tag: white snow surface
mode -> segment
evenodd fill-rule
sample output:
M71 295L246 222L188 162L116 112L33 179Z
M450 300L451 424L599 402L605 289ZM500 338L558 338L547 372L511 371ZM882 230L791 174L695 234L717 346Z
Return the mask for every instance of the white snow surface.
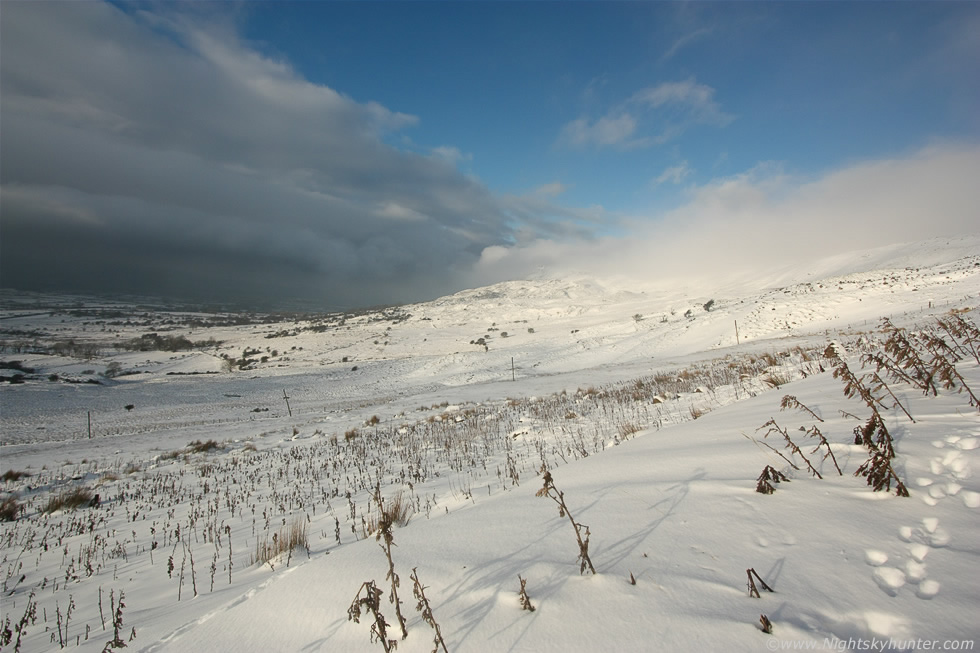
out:
M926 640L936 648L977 649L980 583L980 414L964 391L928 396L904 383L889 384L916 422L896 408L885 413L896 442L895 468L911 496L874 491L855 472L868 456L851 432L869 413L857 397L848 399L821 353L830 341L845 343L853 368L880 336L880 318L914 330L953 310L977 323L980 292L980 236L966 236L860 252L754 280L720 279L715 287L684 288L585 278L512 281L410 306L328 318L255 316L250 324L203 325L215 315L116 302L2 294L0 359L31 369L22 383L0 383L0 471L28 474L1 482L0 491L25 506L16 522L0 522L0 600L16 646L16 626L33 600L37 618L26 622L21 651L102 650L114 637L110 600L125 592L120 637L131 651L378 651L368 613L352 623L347 611L363 582L374 580L383 593L381 607L399 651L431 651L434 632L416 610L410 575L416 569L448 651L759 651L810 647L814 650L918 650ZM377 486L387 502L400 495L415 508L407 524L395 528L392 554L408 636L402 640L390 592L386 553L364 526L378 513L371 496ZM580 574L573 526L540 491L544 464L577 522L589 525L589 553L598 575ZM179 352L117 350L111 345L149 333L223 342ZM294 525L305 528L307 545L256 564L256 547ZM52 495L81 486L99 494L100 506L43 512ZM761 425L773 418L789 431L824 477L819 479ZM93 359L41 353L33 344L70 340L98 347ZM789 477L770 496L755 492L756 478L767 464ZM843 474L801 433L815 424L827 436ZM980 389L980 366L966 358L956 368L975 393ZM746 587L750 567L774 590L751 598ZM816 414L779 408L783 395L792 395ZM518 575L524 579L534 611L521 610ZM210 439L217 448L194 453L187 443ZM231 370L221 355L254 361ZM773 623L772 635L761 632L762 613Z

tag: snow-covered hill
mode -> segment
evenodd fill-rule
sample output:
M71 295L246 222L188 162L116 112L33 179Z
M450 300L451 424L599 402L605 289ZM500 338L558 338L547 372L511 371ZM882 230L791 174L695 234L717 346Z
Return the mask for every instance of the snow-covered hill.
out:
M823 350L833 340L853 349L847 363L860 370L860 354L880 347L882 317L914 330L952 311L976 323L980 280L980 238L971 236L860 252L749 281L730 278L700 287L579 278L515 280L411 306L330 316L239 315L107 301L4 294L0 323L4 383L0 384L0 467L4 504L18 509L16 522L0 522L2 605L13 649L23 620L23 650L102 649L113 637L113 602L125 592L120 638L133 650L374 650L367 613L354 625L346 612L362 583L373 579L384 592L380 607L396 640L401 633L385 580L389 563L368 526L377 516L376 489L389 504L401 496L411 520L395 531L393 557L408 634L398 651L431 650L433 632L414 609L410 574L416 569L449 650L773 650L799 642L839 650L858 649L857 640L882 639L884 650L910 650L909 640L977 640L980 487L976 475L980 420L965 388L980 389L980 366L967 355L956 365L963 382L933 398L898 380L889 385L915 422L896 407L883 412L895 440L895 469L912 496L873 491L855 473L869 455L851 432L870 408L844 393ZM588 525L596 576L580 575L574 530L540 490L542 465L550 469L576 521ZM800 458L760 427L772 417L796 439L824 478L809 476ZM51 500L78 489L99 494L99 506L47 511ZM767 464L790 477L771 496L755 493L756 477ZM748 597L745 569L753 567L776 592ZM304 545L264 560L268 547L300 531ZM826 436L844 474L804 431L815 426ZM793 395L812 412L779 410L784 395ZM536 611L521 610L518 575ZM774 623L772 636L758 629L760 613Z

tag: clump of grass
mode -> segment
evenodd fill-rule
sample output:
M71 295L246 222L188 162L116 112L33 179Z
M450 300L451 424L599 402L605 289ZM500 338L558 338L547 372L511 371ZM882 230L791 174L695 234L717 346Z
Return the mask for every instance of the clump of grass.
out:
M11 496L4 499L0 504L0 521L16 521L23 508L21 504L17 502L16 497Z
M632 436L641 431L641 427L631 422L620 424L618 428L620 437L624 440L628 440Z
M378 514L371 514L362 525L364 538L376 534L384 525L395 525L402 527L407 525L414 513L414 507L411 501L405 498L404 494L400 492L393 497L385 501L377 502L378 508Z
M689 409L689 413L694 421L710 411L703 407L696 406L692 405Z
M50 498L43 511L47 513L51 513L60 510L72 510L82 507L96 505L98 501L98 495L93 494L92 491L84 487L78 487L76 488L66 489Z
M279 532L272 535L271 542L267 537L263 540L257 540L253 557L252 564L266 564L283 553L290 553L295 547L301 547L305 549L309 548L306 525L302 518L295 518L288 526L284 526Z
M11 470L7 470L3 475L0 475L0 480L7 482L13 482L21 479L22 478L30 476L31 475L27 472Z
M772 388L777 388L790 383L792 379L787 375L775 372L773 372L764 376L762 380L764 383Z
M214 439L210 439L205 442L198 440L193 441L188 444L187 449L192 453L207 453L212 451L218 449L220 445Z

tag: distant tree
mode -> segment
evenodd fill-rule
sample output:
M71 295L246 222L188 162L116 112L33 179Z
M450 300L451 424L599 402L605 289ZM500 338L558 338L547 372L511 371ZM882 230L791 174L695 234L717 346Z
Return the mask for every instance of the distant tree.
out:
M711 299L703 305L703 307L706 312L710 312L715 303L715 300Z

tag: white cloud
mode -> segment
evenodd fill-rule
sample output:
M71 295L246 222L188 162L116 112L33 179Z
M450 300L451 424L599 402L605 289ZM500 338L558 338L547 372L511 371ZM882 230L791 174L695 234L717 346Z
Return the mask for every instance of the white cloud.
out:
M699 28L676 39L672 45L660 58L660 62L663 63L671 59L682 49L698 39L708 36L713 32L713 28Z
M733 117L723 112L714 98L714 89L704 84L698 83L692 78L682 82L667 82L654 87L643 89L634 94L630 101L634 103L645 104L655 109L671 105L680 107L691 123L709 124L723 126L731 122Z
M679 184L693 172L687 161L683 161L679 165L675 166L667 167L657 178L653 180L653 186L658 186L665 183Z
M663 83L657 86L642 89L598 119L578 118L567 123L562 127L558 140L559 144L575 148L591 146L600 147L612 146L627 149L660 145L678 137L693 126L701 124L721 127L729 124L735 118L724 112L714 97L715 89L690 79L685 81Z
M578 147L590 145L604 146L615 145L620 145L628 142L636 129L636 120L630 115L626 113L620 113L616 115L606 115L594 122L591 122L584 118L577 119L568 123L563 127L560 140L572 146Z
M529 275L542 266L555 275L579 273L721 287L733 279L766 277L782 266L804 267L806 262L843 252L943 236L978 233L977 208L980 204L980 146L935 146L905 156L864 162L833 170L813 179L797 179L783 173L778 165L764 164L743 174L716 180L692 190L689 203L664 215L637 215L630 221L628 236L573 240L544 239L520 245L481 260L474 270L474 283Z
M535 189L532 194L543 197L555 197L565 192L568 188L567 186L559 182L554 182L540 186Z
M432 148L431 153L434 158L444 161L454 166L460 162L472 160L472 155L463 153L457 148L453 146L441 146Z

